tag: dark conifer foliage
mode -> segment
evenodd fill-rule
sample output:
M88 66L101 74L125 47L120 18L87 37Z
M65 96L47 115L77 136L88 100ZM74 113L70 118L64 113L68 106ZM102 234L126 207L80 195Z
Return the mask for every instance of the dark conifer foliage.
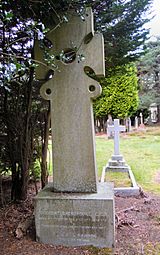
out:
M137 63L138 73L140 92L139 90L140 98L140 109L148 109L150 105L150 104L155 103L160 104L160 39L158 36L155 41L150 41L145 44L146 52L145 56L141 57Z

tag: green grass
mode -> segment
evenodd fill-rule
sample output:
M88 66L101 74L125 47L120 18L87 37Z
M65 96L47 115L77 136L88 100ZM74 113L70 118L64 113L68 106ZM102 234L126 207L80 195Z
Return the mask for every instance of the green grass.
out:
M117 173L113 172L110 171L106 173L105 177L105 181L113 182L114 183L114 187L131 187L131 183L130 179L128 175L128 173L124 172L115 172Z
M135 176L137 183L146 191L154 192L155 193L160 194L160 183L156 182L156 175L159 171L160 174L160 127L151 127L147 128L145 132L134 132L120 137L120 151L124 158L126 162L131 168ZM96 137L96 158L97 162L98 174L99 178L101 177L101 173L103 168L111 157L113 153L114 149L114 141L103 136ZM124 178L123 174L119 173L110 173L108 180L114 181L116 186L120 187L121 186L129 186L130 184L128 178ZM50 175L52 175L52 165L51 144L49 144L50 157L48 154L48 161L49 165L48 166Z
M140 133L134 132L129 135L125 136L125 135L120 137L120 152L124 157L127 163L131 168L135 176L137 182L144 190L160 194L160 183L156 182L156 176L157 172L160 172L160 127L156 128L147 128L145 132L138 132ZM109 140L104 137L96 137L96 145L97 159L98 175L101 176L102 169L107 163L113 153L114 148L113 147L113 140Z

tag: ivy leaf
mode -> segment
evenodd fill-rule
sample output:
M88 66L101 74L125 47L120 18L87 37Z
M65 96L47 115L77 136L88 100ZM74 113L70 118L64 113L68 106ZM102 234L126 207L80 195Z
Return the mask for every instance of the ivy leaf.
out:
M13 18L13 13L9 12L5 12L5 18L8 22L9 21Z
M16 69L19 70L23 67L22 66L21 64L17 62L16 65Z

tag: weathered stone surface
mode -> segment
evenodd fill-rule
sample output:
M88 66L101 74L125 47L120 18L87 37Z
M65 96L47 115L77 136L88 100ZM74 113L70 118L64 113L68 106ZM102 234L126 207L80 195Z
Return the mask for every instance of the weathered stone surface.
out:
M114 203L113 188L111 185L104 183L98 185L98 192L95 194L64 193L58 193L52 192L52 185L47 187L39 193L36 199L35 215L36 223L36 234L37 240L42 242L56 245L73 246L92 245L96 247L105 247L112 248L114 245L114 234L115 229L114 216Z
M129 168L129 167L126 163L123 157L123 155L112 155L111 159L109 160L107 165L106 166L106 171L122 172L128 172Z
M79 49L77 53L75 51L76 57L70 64L66 64L61 61L58 62L59 70L55 71L55 76L41 87L41 95L46 99L51 101L51 109L53 156L54 179L53 184L55 191L84 192L97 192L97 173L95 155L94 129L92 105L91 99L95 98L101 94L101 88L97 81L89 77L85 72L92 69L99 77L104 76L105 67L104 62L104 53L103 36L100 34L94 34L93 27L93 14L89 8L86 14L86 20L82 21L80 17L74 15L70 18L68 23L63 24L53 32L48 34L49 39L53 42L53 52L59 54L62 50L73 49L72 41ZM79 62L77 55L82 53L86 60ZM39 48L36 52L36 57L41 60L42 54ZM41 68L37 75L40 76L40 75L44 76L44 70ZM91 40L86 40L87 36Z

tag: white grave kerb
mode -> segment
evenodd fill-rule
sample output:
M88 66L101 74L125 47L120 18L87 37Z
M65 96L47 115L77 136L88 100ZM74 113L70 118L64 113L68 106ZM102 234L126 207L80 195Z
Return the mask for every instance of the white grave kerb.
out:
M114 119L114 124L113 126L109 126L108 129L110 132L114 132L114 155L120 155L119 148L119 134L121 131L125 131L125 126L120 125L119 123L119 119Z

